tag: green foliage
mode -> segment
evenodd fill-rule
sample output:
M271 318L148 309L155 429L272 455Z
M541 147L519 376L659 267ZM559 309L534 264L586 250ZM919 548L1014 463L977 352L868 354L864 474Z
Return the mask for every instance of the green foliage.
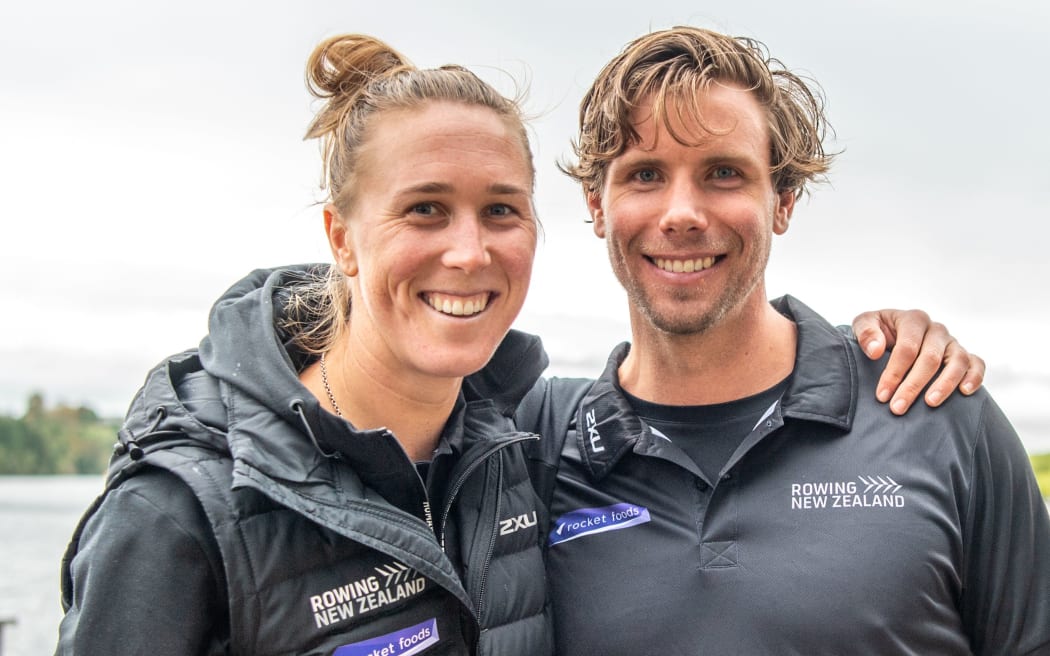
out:
M41 394L34 394L29 399L25 415L19 419L0 417L0 474L93 474L103 472L108 462L118 426L116 422L100 419L95 412L85 407L72 407L60 404L48 409Z
M1031 460L1042 495L1046 498L1050 498L1050 453L1045 454L1032 455Z
M0 474L28 474L45 473L49 467L50 457L47 442L35 431L23 421L0 416Z
M0 475L17 474L94 474L105 472L119 425L117 421L103 419L87 407L72 407L60 404L48 409L41 394L34 394L28 399L26 413L22 418L0 417ZM1050 453L1030 456L1042 495L1050 500Z

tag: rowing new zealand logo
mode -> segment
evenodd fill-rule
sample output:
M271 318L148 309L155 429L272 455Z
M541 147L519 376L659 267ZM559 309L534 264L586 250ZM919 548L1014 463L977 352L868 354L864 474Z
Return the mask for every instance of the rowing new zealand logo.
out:
M416 596L426 589L427 580L409 567L397 561L391 561L390 563L372 568L373 574L352 581L309 597L309 602L316 628L320 629L379 609L404 599Z
M906 504L902 485L889 475L858 475L855 480L794 483L790 484L791 510L812 510L854 508L902 508Z

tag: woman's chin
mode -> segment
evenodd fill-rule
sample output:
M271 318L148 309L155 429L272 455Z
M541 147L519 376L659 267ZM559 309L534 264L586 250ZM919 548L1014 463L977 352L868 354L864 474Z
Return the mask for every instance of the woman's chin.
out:
M499 340L490 344L474 342L454 347L448 346L432 350L429 354L423 354L426 362L421 362L419 368L431 376L451 378L460 378L468 376L482 369L488 363L499 344Z

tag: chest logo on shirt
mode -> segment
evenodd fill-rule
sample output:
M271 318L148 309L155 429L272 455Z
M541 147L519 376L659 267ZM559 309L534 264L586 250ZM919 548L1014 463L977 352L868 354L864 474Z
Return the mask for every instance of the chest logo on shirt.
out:
M438 629L435 617L422 623L381 636L339 647L334 651L333 656L410 656L414 654L418 654L439 641Z
M398 601L418 595L426 589L427 580L408 566L394 560L387 565L373 568L375 574L352 581L340 586L309 597L309 602L316 626L319 629L348 620L356 616L371 612ZM388 652L399 654L416 652Z
M859 474L855 480L794 483L790 484L791 498L791 510L811 510L857 508L902 508L905 504L905 498L901 491L903 486L887 475L864 476Z
M627 503L620 503L602 507L577 509L564 514L555 521L549 536L549 545L552 546L591 534L619 530L646 523L651 520L649 510L645 507Z

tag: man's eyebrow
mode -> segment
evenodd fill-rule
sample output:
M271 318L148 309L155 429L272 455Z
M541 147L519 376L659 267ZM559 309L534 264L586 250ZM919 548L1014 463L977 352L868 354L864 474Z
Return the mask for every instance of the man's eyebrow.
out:
M697 162L702 165L709 166L720 164L725 164L737 166L742 168L749 167L755 167L758 163L754 153L747 151L716 151L704 155ZM665 162L660 158L638 154L634 155L628 152L616 158L624 165L631 168L652 167L661 167Z
M644 155L634 155L629 152L627 152L616 158L614 158L632 167L649 166L658 166L662 164L662 160L658 158Z
M755 167L759 162L753 153L742 153L724 152L722 153L714 153L709 156L703 158L702 162L707 165L722 164L729 164L742 167Z

